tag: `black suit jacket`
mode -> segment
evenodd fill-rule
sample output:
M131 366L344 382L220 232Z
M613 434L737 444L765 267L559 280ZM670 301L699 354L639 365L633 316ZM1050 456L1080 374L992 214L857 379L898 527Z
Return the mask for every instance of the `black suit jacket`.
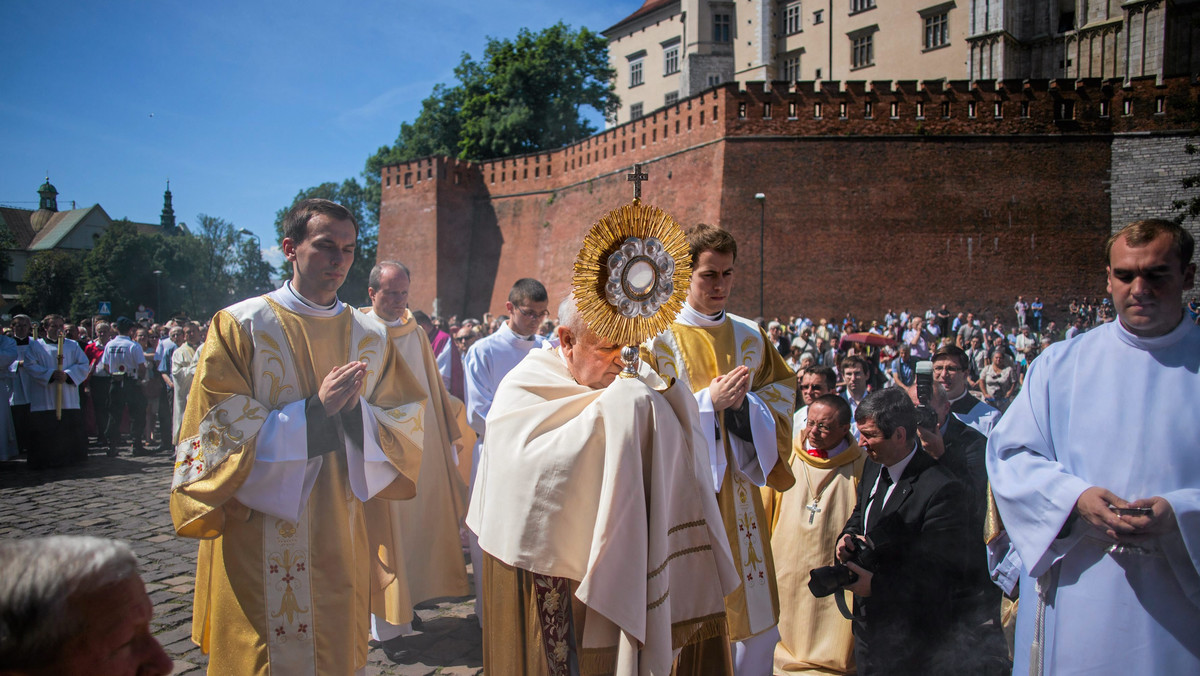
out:
M944 656L944 644L954 627L953 597L967 569L966 548L972 540L968 525L969 499L967 491L951 472L919 447L867 535L874 543L876 563L869 598L855 598L856 658L860 675L879 674L935 673L933 664ZM857 504L843 532L863 536L862 524L869 499L883 466L868 460L859 487Z

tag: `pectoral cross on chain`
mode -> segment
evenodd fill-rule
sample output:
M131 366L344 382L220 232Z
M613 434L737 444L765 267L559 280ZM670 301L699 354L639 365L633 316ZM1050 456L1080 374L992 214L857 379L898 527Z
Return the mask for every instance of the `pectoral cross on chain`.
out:
M813 524L815 517L817 513L822 511L820 507L819 508L818 503L815 499L812 504L808 505L804 505L806 510L810 511L810 516L808 520L809 524Z
M648 174L641 172L641 164L635 164L633 168L633 173L627 175L627 180L635 183L634 199L640 201L641 193L641 182L648 180Z

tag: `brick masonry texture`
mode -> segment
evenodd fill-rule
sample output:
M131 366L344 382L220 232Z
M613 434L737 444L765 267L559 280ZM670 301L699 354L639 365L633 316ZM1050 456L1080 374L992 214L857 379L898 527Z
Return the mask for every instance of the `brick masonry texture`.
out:
M1103 243L1114 227L1134 218L1168 213L1171 200L1184 196L1178 180L1196 164L1183 153L1187 123L1179 119L1183 101L1196 98L1200 86L1185 80L1143 81L892 82L750 83L741 91L734 84L714 89L558 150L479 163L434 156L384 168L379 254L413 266L412 306L461 317L503 312L507 289L520 277L533 276L546 283L554 304L569 291L573 261L588 226L633 196L625 175L636 162L649 174L644 200L669 212L685 227L704 221L728 228L739 241L737 284L730 309L747 316L784 316L800 312L819 317L849 311L860 317L880 316L889 307L923 308L942 301L953 307L1008 314L1016 295L1040 295L1048 308L1064 306L1070 298L1104 294ZM760 217L765 256L759 256ZM753 197L760 191L767 196L762 207Z

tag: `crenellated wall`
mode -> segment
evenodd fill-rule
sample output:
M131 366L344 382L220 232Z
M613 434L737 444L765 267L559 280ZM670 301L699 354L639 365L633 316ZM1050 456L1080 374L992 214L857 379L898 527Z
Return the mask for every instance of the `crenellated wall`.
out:
M730 229L739 240L738 285L730 303L735 312L784 316L801 311L823 316L849 310L863 316L880 314L888 307L919 307L941 302L987 310L1009 308L1017 294L1041 295L1048 308L1071 297L1104 293L1102 247L1118 216L1138 211L1115 209L1112 191L1137 195L1139 176L1152 176L1152 158L1125 151L1131 140L1152 137L1178 154L1184 145L1181 101L1196 97L1200 87L1185 80L1145 81L886 82L750 83L744 91L727 84L558 150L483 162L425 158L383 168L380 258L399 258L414 269L411 305L461 317L501 311L511 282L529 275L545 281L555 304L569 288L572 264L585 230L603 214L633 197L626 175L636 162L649 174L643 199L671 212L683 226L709 221ZM1115 166L1137 156L1138 172ZM1157 194L1165 201L1172 191L1160 181ZM753 197L758 191L767 194L762 206Z

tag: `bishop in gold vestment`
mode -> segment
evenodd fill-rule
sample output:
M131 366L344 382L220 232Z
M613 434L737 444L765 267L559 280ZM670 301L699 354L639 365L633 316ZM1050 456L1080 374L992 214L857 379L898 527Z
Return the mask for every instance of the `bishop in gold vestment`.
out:
M808 407L809 423L796 430L790 466L796 478L796 485L782 494L770 488L762 489L770 530L781 603L779 626L780 638L774 653L774 674L845 674L854 672L852 624L840 613L833 596L815 598L808 588L809 572L813 569L833 564L836 541L856 504L857 486L867 457L849 432L850 405L834 393L817 399Z
M366 666L371 563L363 506L368 499L408 499L414 495L420 460L425 393L400 360L379 324L335 300L331 307L318 307L288 284L269 295L246 300L216 313L198 365L180 433L170 503L175 528L180 535L200 539L191 637L209 657L209 674L263 675L350 674ZM316 395L326 374L355 360L367 365L357 405L327 418Z

